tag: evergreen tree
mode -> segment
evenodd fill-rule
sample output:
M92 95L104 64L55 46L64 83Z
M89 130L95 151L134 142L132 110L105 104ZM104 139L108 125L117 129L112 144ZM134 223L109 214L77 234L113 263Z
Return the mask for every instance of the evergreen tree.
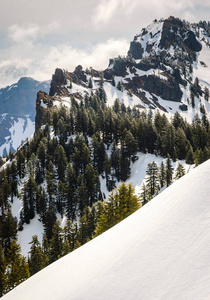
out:
M22 282L28 278L30 274L29 271L28 265L25 258L21 255L21 249L19 244L14 240L13 240L7 252L6 257L7 266L6 267L6 287L5 291L7 292L9 291Z
M186 156L187 144L187 140L184 130L180 128L179 127L176 131L175 137L176 151L177 158L181 160L185 158Z
M64 240L63 245L63 256L64 256L71 252L71 250L70 245L68 240Z
M89 205L92 206L92 205L96 200L96 184L97 176L92 165L90 164L88 164L85 169L85 173L84 175L85 181L85 185L87 189L87 194L89 201Z
M120 91L122 91L122 85L120 81L118 81L117 85L117 89Z
M163 161L162 161L160 166L159 175L160 186L162 189L165 184L165 177L166 173L165 172L165 166Z
M44 219L44 228L47 239L50 240L52 237L53 232L52 232L54 224L55 224L56 220L56 216L55 211L51 208L49 208Z
M32 176L29 176L29 178L25 180L21 193L21 195L23 202L23 211L24 219L27 224L30 223L30 219L33 219L35 215L35 210L36 204L38 197L38 187L35 181Z
M32 241L30 242L31 246L30 248L28 261L29 267L30 275L32 275L36 273L42 269L46 266L46 258L43 250L42 249L42 248L37 235L33 235L35 236L32 236Z
M85 207L89 205L88 197L87 193L87 189L84 183L83 179L82 174L79 174L77 182L77 186L78 186L75 192L75 195L77 203L79 207L79 214L81 218L83 216Z
M69 163L67 166L65 176L65 199L66 203L65 205L66 209L66 213L67 219L73 221L75 217L76 205L75 199L76 183L76 177L72 165Z
M67 240L70 247L70 251L72 251L74 248L76 239L75 232L75 228L73 224L69 219L68 221L67 219L66 224L64 228L64 241L66 241Z
M63 231L60 225L60 221L58 220L57 220L54 225L52 231L52 237L50 241L50 263L54 262L55 261L63 255Z
M90 76L88 84L88 88L92 89L93 88L92 79Z
M17 164L18 174L20 178L23 178L24 177L25 167L25 158L24 151L22 150L18 151L17 152Z
M158 193L159 187L159 170L156 162L152 161L154 162L148 164L146 172L147 175L146 184L147 187L151 196L152 196L157 193Z
M185 159L187 164L193 164L194 162L194 158L193 149L191 145L189 145L188 148L187 152L186 157Z
M134 188L131 183L127 185L124 183L122 183L115 192L115 194L113 193L109 196L108 201L104 203L102 212L98 220L95 232L95 236L99 235L113 226L134 212L140 207L140 199L134 193Z
M115 86L115 80L113 75L112 78L111 82L112 86Z
M142 206L146 204L151 198L150 194L146 185L144 184L146 183L143 183L142 188L142 192L140 194L140 198Z
M40 163L41 171L42 176L44 176L45 167L46 155L46 146L44 142L45 141L41 141L37 150L37 155L39 159Z
M173 174L173 168L172 164L169 153L167 156L166 165L166 174L165 179L167 188L172 182Z
M56 185L55 171L54 166L52 162L53 161L50 161L46 173L47 190L49 199L50 205L52 205L53 199L56 193L57 183Z
M8 204L7 205L1 217L0 228L0 243L3 247L6 252L9 248L13 240L17 238L17 219L12 215L11 206L12 205Z
M0 245L0 297L2 297L6 288L6 260L5 260L3 248L1 244Z
M163 153L162 151L163 156L167 156L168 153L175 161L176 156L175 149L175 130L173 126L172 125L168 125L165 130L162 140L163 145L162 143Z
M204 89L204 98L207 102L209 99L209 90L206 86Z
M66 154L64 149L62 145L58 145L56 148L55 153L55 162L57 167L57 171L58 179L62 181L64 180L64 176L67 162L66 159Z
M175 179L178 179L185 175L185 170L182 164L180 163L178 163L178 164L175 171Z
M61 216L62 217L63 217L65 202L65 184L61 181L59 181L58 186L58 190L56 202L57 210L59 214L60 212Z
M17 185L18 187L18 181L17 174L18 176L17 170L17 166L15 162L13 161L12 160L11 167L11 173L9 177L9 179L11 190L11 200L13 203L13 197L16 196L17 196L18 192Z

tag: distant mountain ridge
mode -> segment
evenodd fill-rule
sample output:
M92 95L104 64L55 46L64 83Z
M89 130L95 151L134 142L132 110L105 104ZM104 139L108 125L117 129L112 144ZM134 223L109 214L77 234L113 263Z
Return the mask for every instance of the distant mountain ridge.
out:
M12 85L5 88L0 89L0 156L4 155L9 153L9 150L15 151L20 144L22 139L23 141L32 134L34 133L34 126L36 110L36 101L35 101L37 92L40 90L49 91L49 81L40 82L29 77L22 77L17 83Z

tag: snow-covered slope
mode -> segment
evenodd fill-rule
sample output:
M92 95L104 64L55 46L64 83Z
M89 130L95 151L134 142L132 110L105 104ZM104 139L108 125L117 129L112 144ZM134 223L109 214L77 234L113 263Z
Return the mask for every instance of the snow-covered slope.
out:
M143 299L150 300L159 299L182 300L191 299L202 300L209 299L210 291L210 256L209 252L210 246L210 218L209 203L210 187L209 183L210 173L210 159L177 181L138 211L108 231L36 274L3 297L4 300L45 299L57 300L70 299L87 299Z

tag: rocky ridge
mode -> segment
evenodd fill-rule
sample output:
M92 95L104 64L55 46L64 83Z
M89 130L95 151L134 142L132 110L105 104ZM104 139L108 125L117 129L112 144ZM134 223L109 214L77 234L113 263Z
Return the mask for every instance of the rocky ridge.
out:
M206 62L199 62L199 56L203 49L203 47L208 48L210 44L210 29L209 23L201 22L198 24L191 24L174 17L170 17L167 19L158 21L154 20L152 24L143 29L140 33L135 35L133 41L131 41L127 56L110 59L108 68L102 71L98 71L91 68L84 70L81 65L77 66L73 72L57 69L52 77L51 86L49 95L52 101L62 101L62 97L68 97L70 102L73 96L80 101L102 82L114 86L122 91L126 91L139 99L138 107L143 108L157 108L165 112L169 112L163 100L175 102L179 104L179 109L183 111L187 111L190 103L190 90L193 84L194 77L194 69L200 63L204 68L208 67ZM199 97L203 97L204 90L209 84L201 86L198 83ZM41 94L37 98L37 112L40 113L38 108ZM94 82L94 86L90 88L90 80ZM81 88L73 89L72 84ZM42 122L39 121L38 129ZM47 107L41 112L47 111ZM37 119L42 120L38 115Z

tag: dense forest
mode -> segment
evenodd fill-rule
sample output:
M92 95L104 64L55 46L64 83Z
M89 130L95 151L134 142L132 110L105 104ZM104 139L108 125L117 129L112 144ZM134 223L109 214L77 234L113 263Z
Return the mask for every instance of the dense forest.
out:
M102 85L79 102L72 96L70 110L64 106L50 110L47 116L47 123L40 128L31 140L27 140L15 154L10 153L7 161L0 173L0 296L8 291L27 278L64 255L72 251L114 225L146 203L164 187L169 186L174 178L180 178L185 172L183 167L180 163L174 171L171 162L178 160L185 160L187 164L199 164L210 158L210 136L209 123L205 111L201 106L202 119L196 116L190 125L183 119L177 111L170 122L164 114L154 113L152 109L148 111L140 109L127 107L117 99L112 107L106 107L106 95ZM131 173L131 166L138 159L137 152L151 153L166 158L166 164L162 162L160 169L154 161L149 164L146 172L147 176L140 195L136 196L132 184L125 184ZM33 236L31 242L31 249L27 258L22 256L20 247L17 242L17 232L23 230L25 224L29 224L37 213L44 227L43 241L39 241L37 236ZM19 220L12 216L11 206L17 196L23 202ZM107 200L100 187L100 178L106 179L106 189L112 193ZM62 216L66 216L67 220L64 229L56 218L58 213ZM116 189L117 182L124 182Z

